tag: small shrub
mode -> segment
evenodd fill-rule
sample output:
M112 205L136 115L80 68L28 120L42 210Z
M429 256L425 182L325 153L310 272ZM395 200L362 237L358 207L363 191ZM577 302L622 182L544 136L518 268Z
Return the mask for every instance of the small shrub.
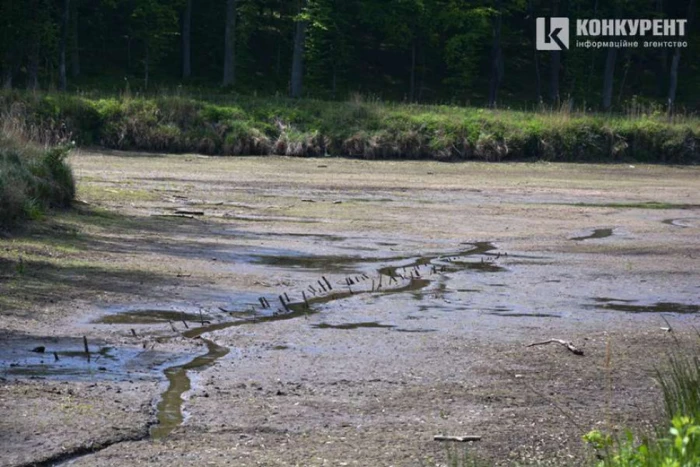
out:
M14 141L4 135L0 135L0 228L7 228L24 219L39 219L47 208L69 207L75 195L75 185L72 172L65 159L72 146L66 145L42 151L29 143Z

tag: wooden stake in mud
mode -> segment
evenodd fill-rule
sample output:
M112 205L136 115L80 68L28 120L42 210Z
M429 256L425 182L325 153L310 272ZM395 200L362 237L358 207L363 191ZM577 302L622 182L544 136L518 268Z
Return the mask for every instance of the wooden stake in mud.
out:
M291 301L288 296L286 292L284 294L285 299L288 303L291 302Z
M374 292L375 290L375 282L373 278L372 281L372 285L371 292Z
M88 342L86 336L83 336L84 350L87 358L88 364L91 360L91 357L89 349Z
M325 286L324 285L321 281L322 280L318 280L318 283L323 291L324 292L326 292L327 291Z
M173 332L178 332L178 331L172 322L173 321L168 321L170 325Z
M311 292L315 295L316 295L316 290L312 285L308 285L310 286L308 287Z
M199 312L200 322L201 326L204 326L205 322L203 318L202 310L200 307Z
M322 278L328 287L329 290L333 290L331 285L329 281L324 277L326 276L322 276Z
M59 361L59 357L57 352L55 351L54 350L53 354L56 362Z
M183 318L182 322L186 329L189 329L189 327L186 321Z
M305 305L305 306L308 311L309 307L310 309L308 300L304 291L302 291L302 295Z
M135 329L131 328L130 330L133 336L133 337L137 337L137 335Z
M263 297L261 297L259 298L259 302L260 302L263 309L267 309L266 308L265 302Z
M281 296L280 294L279 299L284 308L287 312L290 312L290 310L282 295Z

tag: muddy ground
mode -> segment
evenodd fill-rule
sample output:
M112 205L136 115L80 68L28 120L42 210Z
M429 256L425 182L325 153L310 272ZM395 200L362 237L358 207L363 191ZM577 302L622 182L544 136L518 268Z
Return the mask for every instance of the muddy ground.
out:
M0 465L239 465L443 465L453 457L447 444L433 441L433 435L480 435L482 440L469 446L468 453L499 465L585 465L594 455L580 439L589 430L647 429L660 416L662 404L654 376L669 351L696 352L700 302L700 168L692 167L550 164L461 164L277 158L217 158L82 152L71 157L78 183L77 209L39 221L0 240ZM585 353L579 357L558 344L526 347L553 338L568 340ZM452 445L461 457L464 445Z

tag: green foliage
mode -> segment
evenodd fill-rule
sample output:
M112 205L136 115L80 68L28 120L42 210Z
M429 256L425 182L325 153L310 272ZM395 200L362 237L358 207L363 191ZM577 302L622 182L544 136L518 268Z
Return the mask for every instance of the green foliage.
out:
M304 54L305 95L339 100L358 92L369 93L397 101L486 104L494 64L493 49L503 52L497 68L502 70L498 104L531 108L540 106L542 97L548 107L556 109L564 102L579 109L599 109L607 50L573 47L562 55L559 69L552 73L551 54L535 53L535 17L558 16L574 18L687 18L689 0L646 1L634 0L599 2L557 2L538 0L334 0L236 0L236 85L226 91L288 95L295 23L301 19L309 24ZM222 82L226 1L191 1L191 77L181 82L185 0L72 0L70 10L67 57L69 66L80 63L80 76L69 76L69 89L81 92L125 90L125 82L134 93L153 92L159 87L186 85L192 90L210 92ZM0 1L0 73L3 83L14 87L52 89L57 83L63 2L51 0ZM614 72L613 105L618 112L630 108L635 102L653 104L666 111L672 50L641 47L619 50ZM694 57L700 49L700 29L689 26L680 66L676 109L697 109L700 87L694 77L700 68ZM548 99L556 75L559 99ZM698 22L698 8L688 24Z
M700 424L693 418L679 415L673 418L667 435L655 440L645 440L640 443L636 442L634 435L627 431L623 440L615 442L610 435L605 435L595 429L584 436L584 440L598 450L606 453L605 457L597 463L597 467L695 467L700 465Z
M69 207L75 195L75 185L72 172L65 159L72 146L66 145L42 151L29 145L19 143L4 134L0 138L0 228L6 228L24 219L39 219L47 208Z
M700 162L700 121L691 118L674 124L662 116L649 115L627 118L590 114L502 111L457 107L386 104L357 98L349 102L329 102L317 100L215 96L204 99L162 95L155 98L131 97L91 99L69 95L10 93L0 93L0 112L11 114L41 135L49 135L52 141L66 141L76 134L78 142L95 142L110 148L170 152L196 152L225 155L273 154L303 156L333 155L371 158L504 161L511 160L538 160L584 162L600 161L607 162L632 161L692 164Z
M623 439L616 439L597 430L591 431L583 439L602 454L602 459L597 463L597 467L693 467L700 466L700 360L697 356L689 357L674 354L670 359L668 367L663 371L658 371L657 378L661 385L664 397L667 419L670 426L660 431L656 437L647 437L638 442L632 432L626 431Z

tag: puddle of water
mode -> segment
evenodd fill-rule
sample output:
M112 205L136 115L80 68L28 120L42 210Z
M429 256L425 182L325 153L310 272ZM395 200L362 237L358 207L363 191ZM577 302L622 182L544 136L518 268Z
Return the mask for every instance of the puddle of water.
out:
M357 323L345 323L336 325L325 323L315 324L311 326L317 329L328 329L351 330L363 328L387 328L385 329L395 328L396 326L392 325L382 324L378 322L361 322Z
M99 319L94 323L109 324L129 324L136 325L161 323L170 321L175 322L180 322L184 321L200 323L201 320L208 321L212 321L210 316L197 314L178 311L151 309L135 310L122 312L107 315Z
M360 257L345 256L339 255L327 255L329 256L317 255L269 256L260 255L253 258L254 263L280 268L297 269L302 269L332 273L339 273L352 271L357 264L367 260Z
M632 303L636 301L634 300L618 299L614 298L604 297L594 297L593 300L600 303L608 303L615 302L628 303Z
M0 344L0 358L2 374L9 377L49 378L55 380L103 380L156 379L161 372L159 367L180 356L171 353L148 350L132 347L115 347L93 342L89 343L90 355L89 361L84 350L82 339L72 338L22 338L10 338Z
M278 222L301 223L317 223L321 222L320 220L311 218L295 217L271 216L249 215L233 215L228 218L238 220L252 222L273 222L278 223Z
M628 302L620 301L624 303L617 303L607 302L597 306L598 308L631 313L670 313L689 314L700 313L700 305L675 303L671 302L660 302L650 305L633 305Z
M613 235L613 229L608 228L604 229L595 229L591 234L583 236L575 237L571 238L571 240L578 241L582 241L590 239L600 239L609 237Z
M683 218L679 219L666 219L662 221L665 224L671 225L676 227L687 228L692 227L693 225L693 218Z
M486 314L497 316L505 317L524 318L561 318L561 315L542 313L519 313L515 312L511 313L507 312L487 312Z

